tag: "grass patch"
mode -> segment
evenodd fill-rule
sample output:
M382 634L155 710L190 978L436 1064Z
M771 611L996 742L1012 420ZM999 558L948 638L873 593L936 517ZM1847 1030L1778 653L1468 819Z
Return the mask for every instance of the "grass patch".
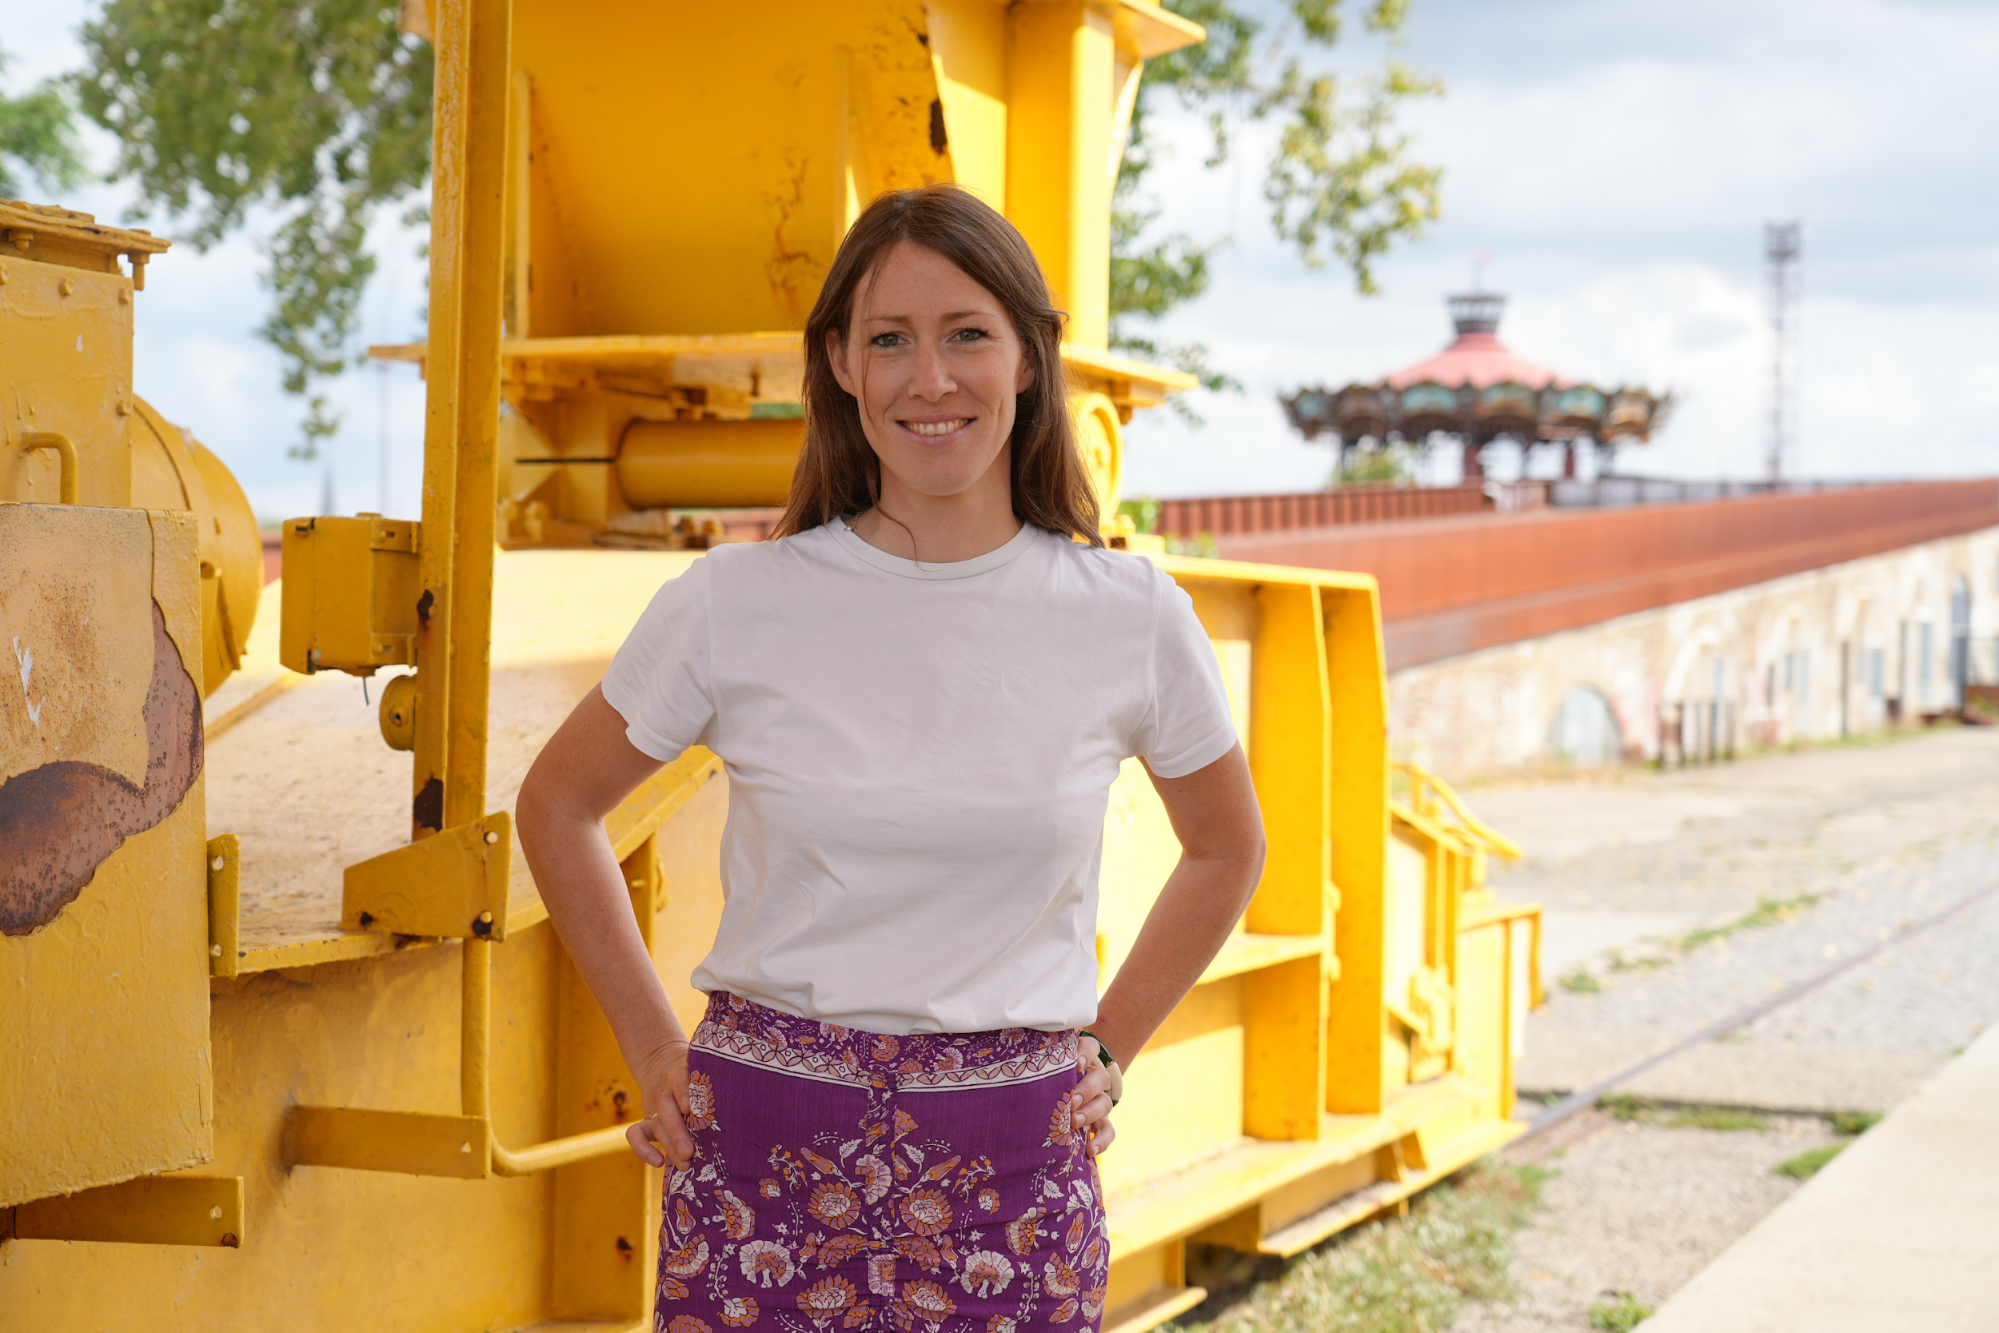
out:
M1564 991L1581 994L1596 994L1603 990L1602 984L1594 975L1585 970L1578 969L1559 978L1558 984Z
M1498 1167L1489 1159L1416 1198L1407 1214L1353 1229L1287 1263L1273 1265L1268 1278L1211 1300L1170 1327L1185 1333L1444 1333L1465 1301L1506 1299L1515 1293L1508 1271L1512 1256L1511 1235L1530 1220L1535 1200L1550 1171L1532 1167Z
M1590 1327L1596 1330L1605 1330L1611 1333L1627 1333L1638 1326L1655 1312L1653 1308L1639 1303L1630 1293L1620 1293L1616 1303L1593 1305L1588 1312Z
M1752 1112L1723 1106L1697 1105L1673 1108L1663 1107L1649 1098L1627 1094L1612 1094L1601 1098L1597 1106L1619 1120L1669 1128L1689 1127L1715 1131L1762 1131L1771 1128L1767 1118Z
M1840 1153L1848 1145L1843 1141L1808 1150L1784 1161L1771 1168L1772 1173L1802 1181L1810 1178Z
M1679 949L1689 951L1711 942L1726 938L1744 930L1763 928L1795 917L1827 896L1822 893L1805 893L1786 899L1760 897L1757 908L1734 920L1714 926L1699 928L1680 937L1674 942Z
M1754 1113L1733 1108L1709 1106L1697 1106L1683 1109L1672 1114L1664 1123L1670 1127L1691 1127L1724 1132L1745 1131L1762 1131L1771 1128L1768 1119Z
M1784 1161L1772 1168L1773 1173L1802 1181L1809 1179L1847 1147L1850 1140L1881 1122L1882 1114L1873 1112L1835 1112L1826 1117L1830 1126L1844 1141L1808 1150Z

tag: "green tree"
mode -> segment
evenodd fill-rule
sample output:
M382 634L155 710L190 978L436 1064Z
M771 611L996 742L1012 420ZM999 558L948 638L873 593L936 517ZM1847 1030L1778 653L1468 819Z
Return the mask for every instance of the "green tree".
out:
M1441 83L1394 58L1406 20L1408 0L1371 0L1360 20L1365 31L1385 40L1391 56L1372 72L1344 77L1318 67L1342 40L1344 0L1285 0L1273 25L1260 18L1244 0L1164 0L1166 7L1206 27L1207 42L1146 62L1132 118L1130 137L1113 199L1110 307L1115 345L1196 373L1210 389L1239 387L1232 377L1212 366L1201 344L1162 344L1143 327L1208 289L1211 258L1226 240L1198 241L1182 231L1142 244L1161 211L1144 193L1144 178L1158 165L1163 147L1153 123L1163 98L1205 115L1210 143L1205 165L1219 168L1236 150L1230 135L1231 118L1279 125L1277 147L1265 167L1262 192L1273 228L1314 269L1337 259L1349 268L1361 293L1377 292L1374 263L1397 238L1414 239L1439 213L1439 169L1409 161L1407 136L1397 130L1396 112L1407 99L1441 94Z
M71 108L62 84L46 80L31 91L15 99L0 93L0 195L19 199L28 193L24 176L36 178L44 187L56 190L71 188L81 183L86 175L74 132ZM12 59L0 49L0 74Z
M274 307L259 331L284 357L286 390L309 400L294 458L311 459L339 422L317 384L347 367L361 295L376 263L365 247L368 223L384 207L422 189L429 173L432 63L428 44L397 32L395 0L108 0L101 15L81 31L88 64L76 81L84 111L120 140L117 174L136 182L140 212L159 209L194 223L185 239L203 251L246 223L253 208L271 208L279 217L268 244Z

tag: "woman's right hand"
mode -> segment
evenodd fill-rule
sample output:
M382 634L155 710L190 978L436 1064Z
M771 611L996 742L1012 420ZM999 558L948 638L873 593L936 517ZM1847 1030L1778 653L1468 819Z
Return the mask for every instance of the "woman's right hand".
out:
M664 1043L637 1073L648 1115L626 1129L626 1136L635 1154L650 1166L661 1167L671 1164L675 1170L686 1170L693 1161L694 1147L685 1119L689 1112L688 1067L689 1042L683 1038Z

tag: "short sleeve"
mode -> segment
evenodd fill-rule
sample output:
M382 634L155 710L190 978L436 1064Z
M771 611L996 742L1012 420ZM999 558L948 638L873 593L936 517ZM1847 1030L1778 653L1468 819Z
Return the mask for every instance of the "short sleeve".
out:
M1160 571L1160 594L1152 647L1151 702L1131 743L1132 752L1143 759L1154 774L1169 779L1188 775L1221 758L1238 742L1216 654L1185 590Z
M605 700L627 721L627 737L640 751L663 762L670 761L690 746L705 742L715 717L710 676L710 560L703 558L660 588L613 659L600 685Z

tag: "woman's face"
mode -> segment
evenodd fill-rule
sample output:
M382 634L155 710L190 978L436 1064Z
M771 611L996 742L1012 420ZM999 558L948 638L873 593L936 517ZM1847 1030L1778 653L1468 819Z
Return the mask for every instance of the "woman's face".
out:
M997 464L1002 485L1009 475L1007 451L1015 417L1015 396L1031 386L1034 373L1022 343L996 297L938 252L904 241L891 248L874 274L858 286L853 321L844 343L829 333L828 350L838 383L857 400L862 426L883 467L884 499L897 487L934 497L961 495L992 475Z

